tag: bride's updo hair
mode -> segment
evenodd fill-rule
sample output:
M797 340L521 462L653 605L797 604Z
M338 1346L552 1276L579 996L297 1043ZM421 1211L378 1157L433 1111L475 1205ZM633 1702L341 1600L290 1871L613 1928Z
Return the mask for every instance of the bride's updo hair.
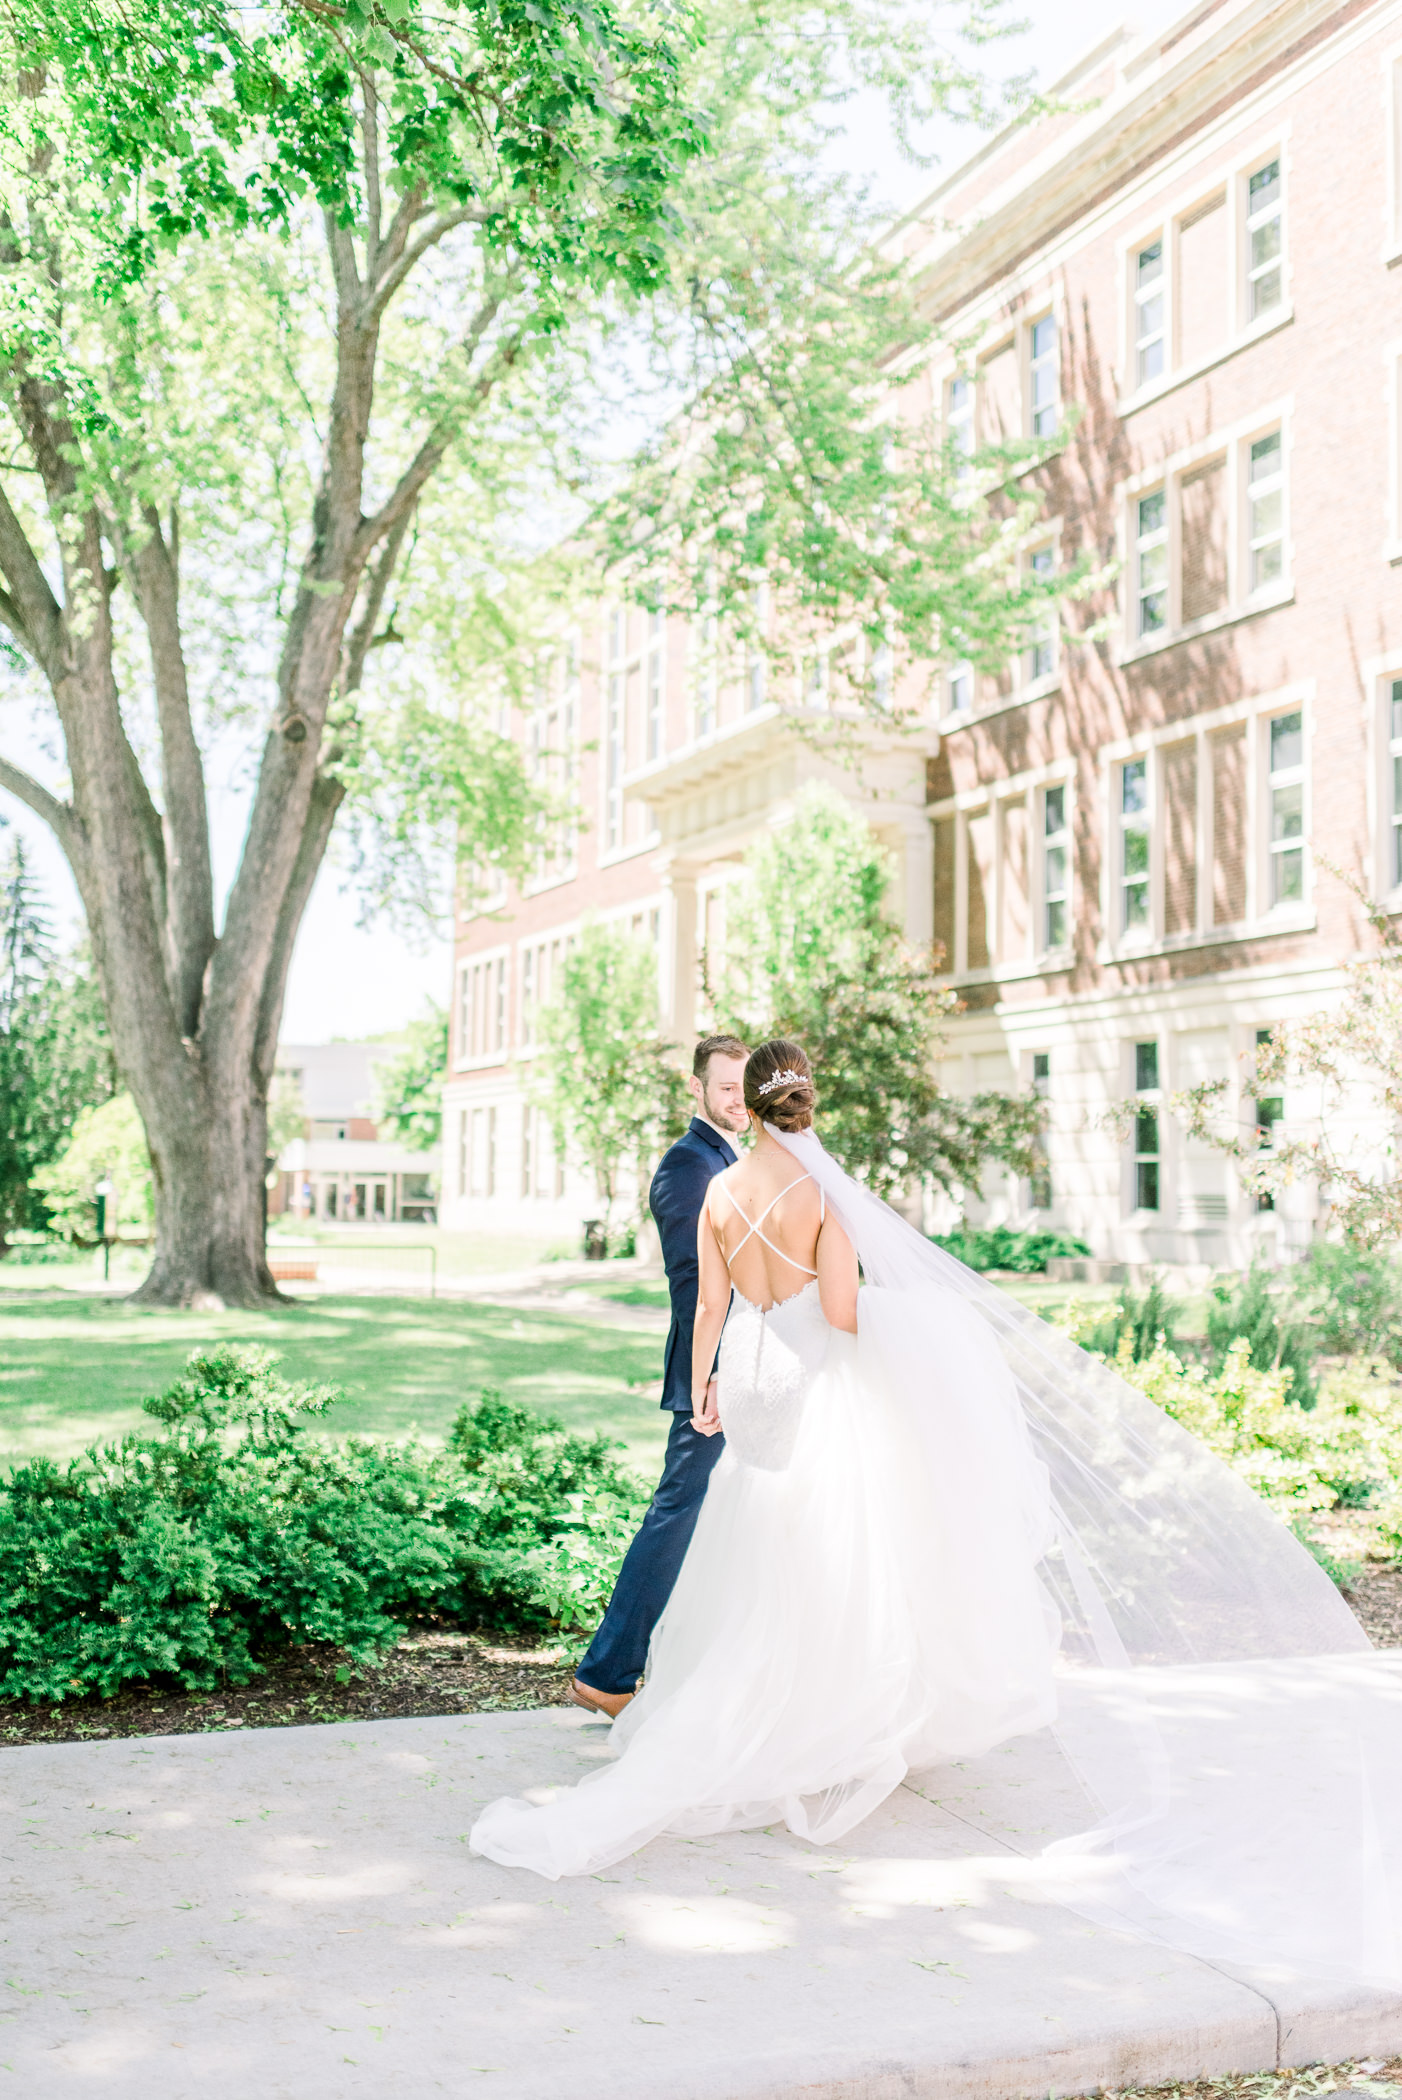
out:
M795 1132L809 1128L813 1121L815 1094L810 1063L801 1045L787 1039L775 1039L762 1044L749 1055L744 1072L744 1099L746 1107L780 1131Z

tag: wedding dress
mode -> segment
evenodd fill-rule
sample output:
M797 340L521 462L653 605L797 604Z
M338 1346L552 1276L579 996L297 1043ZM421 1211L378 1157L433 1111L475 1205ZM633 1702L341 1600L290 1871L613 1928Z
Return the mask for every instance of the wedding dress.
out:
M1049 1850L1096 1866L1094 1893L1070 1898L1087 1914L1208 1956L1396 1986L1402 1979L1402 1675L1376 1654L1332 1583L1290 1532L1225 1465L1113 1372L930 1243L840 1169L811 1132L777 1135L841 1220L863 1266L855 1337L827 1325L814 1279L766 1310L735 1292L719 1352L719 1405L726 1441L672 1598L654 1633L644 1685L611 1728L612 1763L541 1803L502 1799L485 1808L470 1836L474 1851L551 1878L597 1872L666 1831L694 1836L781 1823L814 1843L838 1840L914 1770L971 1757L1048 1722L1087 1795L1087 1831Z

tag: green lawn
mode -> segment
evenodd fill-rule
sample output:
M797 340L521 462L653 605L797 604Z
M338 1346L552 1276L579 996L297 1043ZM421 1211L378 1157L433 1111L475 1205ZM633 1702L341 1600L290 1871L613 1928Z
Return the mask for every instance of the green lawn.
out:
M131 1308L117 1301L44 1290L43 1270L29 1272L35 1297L0 1304L0 1464L36 1454L64 1457L144 1423L138 1402L172 1381L192 1347L221 1339L264 1343L280 1352L287 1376L340 1384L347 1396L326 1423L331 1433L401 1434L416 1426L435 1439L444 1437L458 1408L487 1385L558 1416L582 1431L602 1429L626 1442L633 1461L649 1474L659 1465L666 1424L656 1399L664 1334L613 1325L597 1317L416 1298L321 1298L269 1313L189 1313Z

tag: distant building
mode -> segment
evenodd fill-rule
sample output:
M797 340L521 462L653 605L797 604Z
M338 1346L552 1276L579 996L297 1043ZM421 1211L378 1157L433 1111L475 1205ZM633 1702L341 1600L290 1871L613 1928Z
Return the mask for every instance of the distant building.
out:
M801 730L828 706L821 662L780 677L714 633L607 604L560 637L514 727L537 772L574 783L588 826L565 829L531 879L458 924L445 1128L447 1215L480 1225L536 1205L580 1212L590 1195L560 1174L528 1084L539 1008L584 914L632 927L656 946L662 1023L682 1045L707 1019L697 958L724 942L724 890L748 844L783 818L804 778L827 774L893 849L906 935L939 942L963 1011L950 1023L944 1079L956 1092L1036 1087L1051 1104L1044 1169L1024 1182L990 1175L985 1193L993 1215L1073 1229L1105 1256L1234 1264L1298 1251L1316 1229L1317 1192L1303 1181L1273 1204L1247 1194L1221 1154L1189 1141L1168 1105L1174 1091L1217 1080L1242 1131L1308 1119L1307 1101L1253 1098L1252 1061L1260 1033L1338 998L1342 961L1364 944L1360 912L1329 866L1352 875L1389 912L1402 913L1402 9L1395 0L1197 0L1160 36L1109 35L1051 88L1052 113L994 136L888 235L943 343L910 386L958 449L1037 436L1061 441L1030 479L1043 493L1046 531L1026 560L1054 570L1084 557L1116 578L1093 605L1071 604L994 677L950 664L916 735L895 740L863 725L864 765L838 776Z
M434 1223L437 1217L440 1148L416 1152L401 1143L381 1141L373 1115L376 1064L395 1055L403 1045L393 1041L339 1042L317 1045L279 1045L275 1070L298 1086L306 1111L305 1132L285 1147L278 1161L279 1180L269 1196L269 1214L325 1221Z

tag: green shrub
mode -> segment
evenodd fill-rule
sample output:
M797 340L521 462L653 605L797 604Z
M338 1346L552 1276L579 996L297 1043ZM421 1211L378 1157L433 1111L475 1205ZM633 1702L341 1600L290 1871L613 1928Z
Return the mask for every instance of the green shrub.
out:
M1316 1348L1321 1354L1343 1356L1382 1356L1396 1369L1402 1369L1402 1275L1395 1260L1380 1252L1369 1252L1351 1243L1315 1241L1302 1262L1283 1273L1283 1285L1297 1315L1306 1324Z
M1379 1505L1385 1529L1395 1516L1397 1545L1402 1549L1402 1412L1396 1383L1379 1361L1355 1361L1329 1372L1320 1382L1316 1406L1308 1410L1295 1403L1288 1371L1282 1366L1254 1367L1245 1338L1233 1342L1220 1366L1187 1365L1164 1343L1137 1361L1127 1334L1113 1359L1118 1371L1232 1466L1287 1522L1305 1521L1313 1513L1341 1506ZM1055 1323L1084 1346L1091 1346L1097 1307L1076 1300L1056 1314Z
M1129 1361L1139 1363L1151 1358L1160 1344L1172 1345L1182 1308L1167 1296L1160 1278L1155 1276L1141 1299L1126 1286L1121 1287L1113 1309L1087 1330L1083 1338L1083 1345L1105 1356L1117 1358L1127 1348Z
M974 1228L962 1225L948 1235L931 1235L933 1243L977 1271L1002 1270L1023 1274L1044 1273L1052 1256L1088 1256L1091 1250L1083 1241L1055 1230L1014 1230L1005 1226Z
M257 1675L260 1656L292 1643L326 1640L361 1658L391 1646L402 1626L431 1614L465 1625L525 1634L587 1622L607 1593L644 1499L643 1487L621 1469L606 1438L582 1439L489 1395L458 1418L450 1451L361 1439L333 1443L302 1434L334 1404L334 1390L285 1384L266 1350L225 1347L191 1357L185 1377L145 1407L160 1431L94 1450L63 1468L39 1460L17 1468L0 1489L0 1696L60 1699L160 1677L196 1690Z
M1277 1368L1289 1374L1291 1398L1306 1410L1315 1407L1318 1391L1314 1368L1317 1344L1304 1322L1290 1316L1267 1270L1254 1264L1244 1275L1213 1287L1208 1308L1206 1332L1208 1359L1211 1368L1219 1371L1231 1349L1244 1340L1249 1346L1251 1363L1258 1368Z

